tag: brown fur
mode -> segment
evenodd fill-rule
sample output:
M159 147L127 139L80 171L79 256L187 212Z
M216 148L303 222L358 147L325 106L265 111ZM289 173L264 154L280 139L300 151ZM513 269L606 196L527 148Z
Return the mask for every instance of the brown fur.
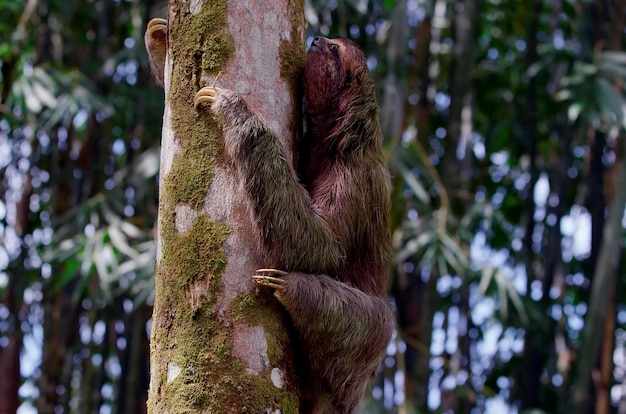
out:
M297 173L288 163L280 140L245 103L241 97L231 91L219 89L216 102L210 107L223 124L225 149L249 198L252 215L259 228L271 266L289 271L279 298L289 313L300 336L309 371L304 379L306 400L301 404L304 413L357 413L369 382L383 357L391 335L394 317L386 301L387 270L390 254L389 216L390 204L390 184L381 149L381 136L373 82L367 70L363 53L349 40L316 38L308 53L304 74L304 87L307 104L307 132L301 150L300 180Z

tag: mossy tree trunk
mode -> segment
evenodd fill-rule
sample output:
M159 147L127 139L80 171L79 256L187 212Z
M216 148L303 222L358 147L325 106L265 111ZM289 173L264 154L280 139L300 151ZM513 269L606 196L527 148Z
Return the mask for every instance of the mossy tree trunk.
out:
M148 405L149 413L245 412L254 413L276 412L289 413L298 412L298 389L285 313L268 292L255 292L251 277L256 269L265 266L256 230L247 211L244 196L223 155L219 126L206 109L195 110L193 97L201 87L213 84L236 91L284 138L289 153L298 134L300 115L299 75L304 61L304 33L303 0L269 0L261 2L190 0L170 0L168 12L168 52L165 73L165 107L162 147L155 298L151 338L151 380Z

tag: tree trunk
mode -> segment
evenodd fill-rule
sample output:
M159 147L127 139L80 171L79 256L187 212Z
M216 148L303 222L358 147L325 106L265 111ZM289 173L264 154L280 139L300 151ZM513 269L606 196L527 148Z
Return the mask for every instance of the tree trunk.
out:
M450 104L446 138L444 142L445 154L442 160L440 175L447 192L452 197L452 211L461 217L464 213L468 204L463 197L455 197L469 189L471 175L471 162L472 158L470 152L472 96L471 82L473 65L467 63L474 62L474 51L476 27L478 14L478 0L464 0L454 2L453 32L454 42L451 55L449 83Z
M409 36L407 20L407 0L399 0L394 6L392 14L392 24L390 30L389 42L386 53L387 57L388 71L385 81L385 87L382 93L381 117L381 126L383 131L383 135L394 143L398 143L405 125L405 107L407 84L407 65L405 64L406 56L406 46Z
M617 301L620 299L617 294L620 284L618 275L616 275L609 299L607 309L607 317L604 322L603 336L599 358L599 375L596 394L595 409L596 414L609 414L611 411L611 400L610 396L614 367L613 356L615 348L615 335L617 308ZM618 11L626 6L626 1L622 0L608 5L610 20L610 28L607 36L610 40L610 48L614 50L622 50L622 32L626 20L623 14ZM620 77L615 80L615 86L617 90L621 90L624 85ZM619 170L613 167L609 173L614 176ZM626 139L623 132L618 135L618 140L622 140ZM626 155L622 152L617 152L617 157L621 159ZM606 199L612 199L615 194L606 194ZM616 179L612 177L612 183L615 183ZM613 186L612 191L616 190Z
M39 412L54 412L54 408L61 405L64 400L69 401L57 392L61 387L67 385L62 382L64 366L72 359L70 351L73 338L77 338L79 326L79 314L75 297L75 283L70 282L57 291L53 286L44 286L43 293L43 341L41 367L41 373L37 381L39 396L36 401L36 406ZM65 388L64 392L70 392L69 388Z
M123 354L122 371L117 398L117 414L130 413L143 414L146 412L147 386L148 339L146 335L146 325L151 313L151 308L142 303L139 307L125 317L124 323L126 327L124 337L128 339L126 349Z
M472 75L479 8L479 0L454 1L453 26L454 43L452 48L449 81L450 104L446 138L444 142L445 154L441 162L441 179L447 193L450 197L450 206L445 206L442 201L442 208L449 207L455 217L464 217L470 204L465 195L471 193L473 171L471 148L473 92L472 84ZM469 296L469 287L466 282L460 293L460 299L458 306L461 320L465 320L467 324L460 324L458 350L460 363L457 369L472 372L471 367L470 342L466 334L471 327ZM468 389L465 397L457 396L454 409L455 413L469 413L476 402L468 396L473 394L471 378L464 384L459 384ZM469 246L465 245L464 250L469 258ZM437 294L434 285L432 293Z
M272 412L293 413L298 411L298 391L290 336L285 326L286 314L271 295L255 292L251 277L264 263L259 247L259 233L247 212L246 200L221 152L220 127L207 110L195 110L193 97L201 87L213 84L239 92L253 110L261 114L280 136L288 139L284 143L290 155L300 126L300 74L304 59L304 34L303 1L274 0L261 3L232 1L170 0L168 20L168 50L165 73L165 92L166 100L162 144L155 299L151 337L151 379L148 407L150 413L221 412Z
M574 414L585 414L587 409L591 379L591 373L598 356L604 323L608 310L607 304L611 295L611 289L616 286L617 274L623 237L623 229L622 222L626 200L626 170L623 157L619 157L616 162L616 174L617 180L613 197L609 207L609 214L604 227L599 256L595 267L589 303L589 308L585 321L582 337L582 344L577 365L577 370L571 402L571 408ZM620 136L618 141L620 155L624 152L625 143L624 137Z
M19 406L19 396L18 391L21 383L20 368L20 354L22 343L22 338L21 333L18 329L7 336L7 342L0 349L0 364L3 374L0 378L0 413L16 413Z

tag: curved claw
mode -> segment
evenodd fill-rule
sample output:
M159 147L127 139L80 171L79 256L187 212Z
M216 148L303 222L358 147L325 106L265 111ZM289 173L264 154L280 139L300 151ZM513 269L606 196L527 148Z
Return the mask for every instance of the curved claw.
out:
M147 28L149 29L154 26L158 24L159 25L167 25L167 20L163 18L152 18L148 23Z
M254 282L263 286L269 287L282 291L284 288L285 280L278 277L271 276L272 274L278 276L287 276L288 273L280 270L274 269L258 269L257 272L261 274L252 275L252 279Z
M147 26L147 31L150 36L152 36L154 32L159 31L166 31L167 29L167 20L162 18L155 18L151 20L150 20Z
M265 269L257 269L257 272L268 273L272 273L279 276L287 276L288 274L289 273L281 270L269 268Z
M279 290L284 290L284 281L281 279L265 276L257 275L253 275L252 278L253 281L258 284L266 287L270 287Z
M206 103L211 105L215 103L217 99L217 95L220 90L214 86L208 86L200 89L196 94L194 100L194 106L197 107L201 104Z

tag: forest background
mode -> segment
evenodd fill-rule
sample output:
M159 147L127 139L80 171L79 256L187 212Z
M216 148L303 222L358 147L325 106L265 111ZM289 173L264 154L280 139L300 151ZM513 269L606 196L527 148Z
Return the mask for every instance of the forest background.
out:
M394 262L389 294L398 316L397 330L367 402L367 413L456 412L626 413L626 313L624 247L626 180L624 169L626 56L624 49L626 6L625 0L339 0L326 2L310 0L305 7L309 43L314 35L350 37L362 47L377 85L386 152L394 179L393 210ZM149 72L142 34L150 17L166 16L167 2L140 0L0 0L0 412L83 413L144 413L148 382L148 346L153 288L158 165L163 99Z

